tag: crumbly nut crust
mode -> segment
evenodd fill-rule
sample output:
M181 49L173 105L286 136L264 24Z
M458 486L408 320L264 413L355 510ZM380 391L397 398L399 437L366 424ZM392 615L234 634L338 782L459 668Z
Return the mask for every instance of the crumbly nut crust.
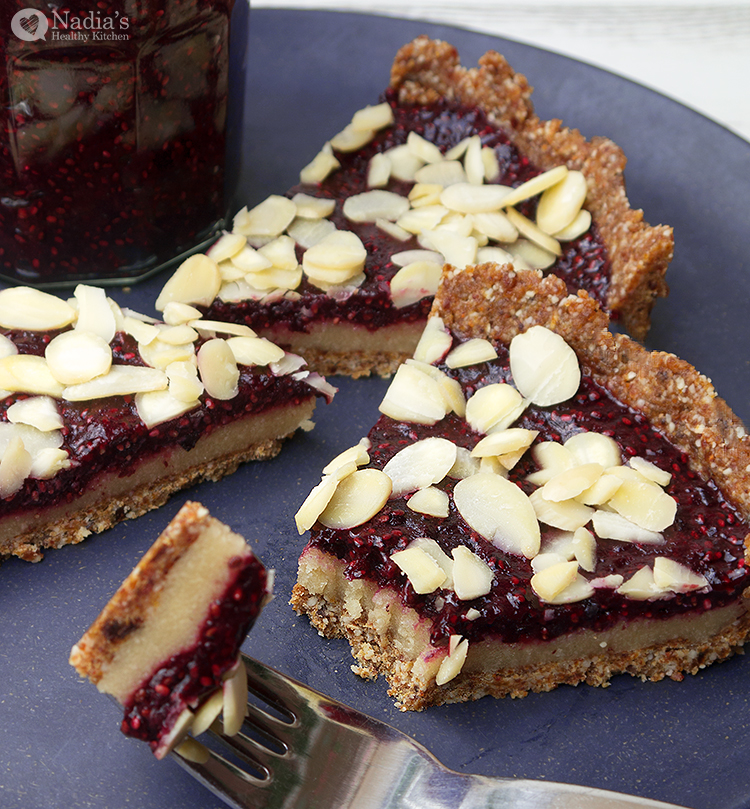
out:
M621 149L609 139L597 136L587 141L579 131L563 127L560 120L545 121L536 116L531 99L532 89L523 75L515 72L501 54L490 51L480 59L478 68L467 69L460 65L458 53L451 45L422 36L402 48L396 56L391 72L391 86L398 90L400 102L426 104L444 97L482 108L494 123L504 129L519 149L543 170L562 164L582 172L588 180L587 206L597 224L607 247L611 263L611 273L608 308L619 314L626 328L637 339L643 339L648 331L651 311L656 299L668 294L664 274L673 254L672 228L664 226L653 227L644 222L642 211L630 209L623 176L626 159Z

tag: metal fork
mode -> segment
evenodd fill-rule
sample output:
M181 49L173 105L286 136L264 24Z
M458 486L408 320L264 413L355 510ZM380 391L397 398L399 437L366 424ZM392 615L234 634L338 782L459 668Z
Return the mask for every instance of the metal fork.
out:
M266 703L275 713L250 702L243 730L233 737L223 735L219 719L208 733L216 743L206 764L191 762L174 752L173 757L216 795L236 809L392 809L472 809L496 807L514 809L678 809L674 805L592 788L543 781L494 778L460 773L445 768L426 749L401 732L317 692L244 655L250 693Z

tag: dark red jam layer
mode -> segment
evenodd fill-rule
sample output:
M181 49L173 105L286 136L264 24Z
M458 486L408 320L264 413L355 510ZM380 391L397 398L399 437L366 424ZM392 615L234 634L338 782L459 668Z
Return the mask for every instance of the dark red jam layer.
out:
M665 491L678 501L676 522L664 531L665 544L654 546L598 538L596 570L587 579L619 573L626 579L657 556L667 556L706 576L710 589L653 601L634 601L607 589L597 589L591 597L573 604L557 605L540 602L530 586L532 571L529 560L497 549L470 528L456 510L451 497L448 519L425 516L407 508L408 495L389 500L385 508L369 523L347 531L329 529L317 523L309 544L343 560L348 579L364 578L394 589L404 603L432 622L432 643L439 645L455 632L471 640L494 639L510 642L550 639L580 628L602 632L623 621L648 618L666 618L678 613L698 613L732 603L750 583L750 574L744 563L744 540L750 528L712 481L704 481L690 469L688 457L677 449L639 413L615 399L605 388L585 376L575 398L553 408L531 407L514 425L540 431L536 441L563 441L580 431L594 431L612 437L620 446L624 462L637 454L672 474L672 479ZM496 572L490 594L471 601L460 601L452 591L440 589L429 595L418 595L389 556L395 551L405 548L414 537L434 538L449 555L452 548L464 543ZM371 431L370 466L381 469L394 454L408 444L437 434L471 450L483 435L473 432L466 422L452 414L433 426L407 424L382 416ZM467 397L478 387L510 379L506 349L500 345L498 361L456 370L440 367L460 381ZM535 488L523 479L537 467L528 452L509 475L528 494ZM446 477L437 487L451 493L456 482ZM542 525L542 543L557 532ZM475 621L465 618L469 606L480 612Z
M444 100L429 106L399 106L392 92L385 95L394 110L394 124L378 133L374 140L358 151L350 153L334 152L341 165L320 185L300 185L290 189L289 196L299 192L336 201L336 209L330 218L338 228L355 232L365 245L368 255L365 266L366 282L344 301L325 294L304 279L298 290L302 300L282 300L267 304L250 301L226 303L216 300L209 309L208 317L244 322L256 331L263 331L276 327L300 332L319 322L350 322L373 330L393 324L426 320L432 302L430 297L400 309L393 306L390 297L390 281L398 269L389 259L395 253L419 247L416 236L406 242L398 241L374 225L352 223L342 214L343 203L348 197L368 191L366 180L368 163L374 154L406 142L409 132L416 132L446 151L466 137L479 134L483 144L494 149L500 168L499 183L516 186L540 173L515 147L504 132L492 124L480 109L466 107ZM606 308L610 269L605 247L594 225L587 233L563 246L563 254L549 270L565 281L570 291L586 290ZM391 179L386 189L407 195L412 184ZM520 207L528 215L534 216L533 204Z
M254 555L233 558L230 562L231 577L225 592L211 603L208 614L200 627L197 644L164 661L157 670L149 674L124 707L124 716L121 727L123 733L146 742L155 750L162 738L170 731L178 717L186 707L197 708L222 682L222 678L236 662L241 645L261 610L267 590L267 576L264 566Z
M303 381L293 379L290 375L274 376L265 368L240 365L239 394L230 400L217 400L203 393L198 406L179 417L148 429L138 416L134 396L110 397L83 402L58 401L58 407L64 422L62 448L68 451L72 466L48 480L27 479L22 488L10 497L0 500L0 516L6 516L75 501L100 474L114 473L125 477L135 472L139 465L168 448L178 446L189 451L198 440L224 425L243 417L282 407L292 407L310 399L317 392ZM143 365L134 340L128 335L118 332L112 343L114 361L119 364ZM55 334L5 332L17 345L22 353L43 354L45 347ZM13 402L28 397L24 394L13 394L0 402L0 421L7 421L6 411Z

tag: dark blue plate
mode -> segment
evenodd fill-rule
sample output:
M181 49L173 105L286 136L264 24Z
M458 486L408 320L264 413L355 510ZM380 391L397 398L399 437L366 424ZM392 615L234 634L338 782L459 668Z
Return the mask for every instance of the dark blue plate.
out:
M323 691L408 732L454 769L494 775L565 781L632 793L703 809L750 807L750 770L747 766L750 684L750 660L739 657L680 682L644 683L622 675L607 689L565 687L521 700L490 700L405 715L394 709L383 682L364 682L351 673L348 645L321 639L287 604L304 538L296 534L292 516L332 455L356 442L372 425L386 382L342 380L335 404L317 409L317 429L294 438L275 461L247 465L226 481L202 485L173 499L166 507L74 546L51 552L36 566L12 560L0 567L0 805L5 809L98 807L152 809L217 807L220 803L172 762L156 762L146 746L120 736L120 709L77 676L67 662L69 651L125 576L186 499L196 499L249 539L267 565L277 570L277 597L265 612L243 648L251 654ZM678 353L708 375L741 418L750 418L750 375L748 371L750 276L747 242L750 205L750 145L701 115L652 91L601 70L524 45L438 25L343 13L255 10L251 12L246 93L246 162L241 172L244 201L254 203L295 183L299 169L365 103L374 103L388 83L390 65L397 48L422 32L454 43L468 66L490 47L501 51L537 88L534 101L541 117L559 117L585 134L612 136L630 158L626 173L632 205L645 209L647 221L674 225L677 249L668 277L672 294L655 307L649 346ZM149 312L163 278L111 293L121 304Z

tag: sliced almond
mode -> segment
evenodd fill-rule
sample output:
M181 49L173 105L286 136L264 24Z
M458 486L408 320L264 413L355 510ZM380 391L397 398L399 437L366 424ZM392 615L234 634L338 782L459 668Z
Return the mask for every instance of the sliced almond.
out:
M246 337L255 337L256 333L245 324L211 320L201 318L193 321L189 321L187 325L199 332L203 336L211 337L218 334L227 335L232 335Z
M554 237L550 236L540 229L537 225L515 209L511 207L507 209L506 214L511 223L516 227L519 233L527 239L545 250L554 256L560 256L562 252L559 242Z
M492 433L479 441L470 453L475 457L500 456L528 449L538 434L538 431L521 428L508 428L508 429Z
M481 139L477 134L470 137L463 160L468 182L475 185L482 185L485 179L485 161L483 157L483 149Z
M173 301L166 304L163 313L163 318L165 323L173 326L186 324L190 321L201 317L201 312L194 307L180 302Z
M62 446L63 440L61 431L41 431L32 426L23 424L14 424L7 422L0 422L0 455L14 438L20 438L33 459L46 449L57 449Z
M446 365L450 368L456 368L469 366L491 361L497 358L497 351L489 340L482 338L472 338L460 344L449 353L445 360Z
M158 311L163 311L167 303L171 301L208 306L212 303L219 291L222 282L218 264L206 255L200 254L194 254L183 262L164 286L156 300L155 307Z
M18 350L17 346L9 338L4 335L0 334L0 359L9 356L17 354Z
M646 530L656 532L661 532L673 523L676 513L676 501L655 484L646 480L624 479L622 484L608 501L608 505L625 518ZM610 470L614 472L619 470Z
M420 233L419 240L421 245L442 254L446 262L457 268L462 268L475 263L478 246L476 237L462 235L447 228L438 228Z
M398 267L403 267L416 262L425 262L442 263L442 258L441 254L435 252L422 249L411 249L392 254L390 259L392 264Z
M397 370L379 407L380 412L398 421L425 424L433 424L445 417L447 410L445 400L439 385L433 378L413 366L403 364Z
M655 584L652 568L648 566L643 566L634 574L617 588L616 592L634 600L645 600L654 599L666 593Z
M25 399L19 400L10 405L6 411L9 422L16 424L23 424L31 426L43 432L48 432L62 429L64 425L58 406L57 401L50 396L35 396Z
M468 640L459 635L451 635L449 641L449 650L448 654L441 663L436 676L436 685L442 686L456 677L461 671L467 657L469 644Z
M232 353L236 363L249 366L259 365L263 366L281 361L285 354L284 350L267 339L258 337L239 336L227 338L226 342Z
M215 338L204 343L200 348L197 354L199 372L207 394L212 397L221 400L228 400L236 396L238 391L239 371L233 351L227 340ZM256 338L240 338L244 339L258 339Z
M300 182L304 184L315 184L323 182L331 173L340 167L340 163L333 154L330 142L327 142L321 150L316 155L311 162L306 165L300 172Z
M425 206L411 209L398 218L397 224L408 232L415 235L419 235L436 229L449 211L441 205L423 205ZM442 255L442 251L435 248L429 247L429 249Z
M618 513L596 509L592 518L593 529L596 535L603 539L631 542L639 544L657 545L665 543L664 537L660 533L642 528Z
M158 338L160 331L159 327L151 323L147 323L133 317L125 316L123 324L123 329L125 333L133 337L141 346L150 344Z
M241 274L240 277L249 272L257 272L272 267L272 261L266 256L258 250L249 245L245 245L243 249L232 257L230 264L235 270ZM236 280L238 276L234 273L228 275L220 266L222 277L226 280Z
M414 353L414 358L429 364L434 364L442 360L452 346L453 339L450 333L445 327L442 319L436 316L431 316L428 320Z
M500 265L509 264L517 266L514 258L510 253L503 249L498 247L479 247L477 254L477 263L495 263Z
M165 368L165 372L168 378L168 390L171 396L184 403L196 403L204 391L204 387L199 377L196 364L191 361L178 361L168 364Z
M552 235L560 242L566 242L574 240L588 231L591 226L592 218L591 214L587 209L582 209L571 223L563 229Z
M142 392L167 389L168 379L163 371L151 367L119 365L113 365L108 373L84 383L68 386L63 389L62 397L70 401L84 401L111 396L122 396Z
M282 234L259 248L258 252L264 257L270 261L273 267L283 270L291 271L297 269L298 264L295 247L295 242L290 236Z
M167 326L161 329L157 339L166 344L171 346L182 345L196 341L198 338L198 332L187 324L182 324L177 326Z
M173 362L194 361L195 357L195 347L193 342L172 345L157 339L145 345L139 342L138 347L139 353L144 362L150 367L163 370Z
M391 279L390 288L391 298L395 307L400 308L411 305L426 297L430 297L436 294L442 271L442 264L429 261L420 261L402 267Z
M356 222L374 222L378 219L384 219L394 222L409 209L409 201L403 196L393 192L380 189L374 189L347 198L343 205L343 213L350 220Z
M378 188L386 186L390 180L391 172L391 161L389 156L383 152L378 152L371 157L367 169L367 186L370 188Z
M20 286L6 288L0 291L0 326L5 328L35 331L49 331L63 328L71 324L76 319L76 311L70 304L55 296L37 289Z
M296 216L312 220L318 220L330 216L334 211L336 207L336 200L313 196L299 192L292 197L292 201L295 205L296 209Z
M507 428L522 414L526 405L520 393L513 386L503 383L495 383L479 388L466 402L466 420L475 431L486 434Z
M449 471L448 476L453 479L464 479L480 472L481 463L480 459L472 456L469 450L463 447L457 447L456 461L453 466Z
M539 598L548 602L552 601L575 580L578 574L578 561L562 561L540 570L533 575L530 582L532 588Z
M218 264L223 261L231 259L239 253L247 245L247 240L245 236L237 232L224 232L218 240L207 250L207 255Z
M541 270L545 270L551 267L557 259L557 255L527 239L520 238L513 243L505 245L507 252L511 255L512 263L518 268L528 268Z
M407 241L411 238L411 234L402 228L397 224L381 218L375 220L376 227L394 239L403 242Z
M433 486L428 486L418 490L408 499L407 506L413 511L438 518L447 518L449 513L449 496L443 491Z
M340 481L329 502L319 517L320 522L330 528L339 529L349 529L365 523L381 510L391 494L391 479L381 470L368 468L357 470Z
M482 472L459 481L454 488L454 502L463 519L478 533L497 547L508 552L522 555L531 558L538 553L541 539L538 521L530 500L518 486L504 478L491 473Z
M684 565L666 557L658 557L654 560L653 569L654 584L661 589L682 593L690 592L707 587L709 583L706 577L693 571Z
M484 213L499 210L512 190L506 186L494 184L488 185L476 185L468 182L466 183L455 183L445 188L440 196L440 200L443 205L451 210L463 213Z
M558 473L541 488L542 496L545 500L557 502L575 498L583 492L593 486L605 470L599 463L589 463L571 468Z
M672 476L669 472L660 468L651 462L638 456L634 456L629 459L628 464L647 479L662 487L666 487L670 483Z
M529 497L538 520L547 525L567 531L574 531L588 523L592 517L595 510L573 500L568 500L557 502L547 500L543 497L541 489L537 489Z
M14 494L21 489L25 480L30 474L32 466L32 456L25 447L21 438L17 436L10 440L3 453L0 462L0 498L7 498Z
M543 192L538 203L536 214L536 223L545 232L549 234L555 234L571 224L581 209L587 195L587 184L585 176L579 171L568 171L563 179Z
M78 316L74 328L78 330L91 332L103 339L106 343L110 343L116 333L116 322L113 310L102 288L79 284L75 289L74 296L77 302Z
M565 448L570 452L576 464L598 463L605 469L619 465L621 461L621 452L615 440L610 437L600 433L589 431L578 433L567 439L564 443Z
M231 676L224 680L222 689L223 697L223 732L228 736L236 735L241 729L248 711L248 692L247 671L241 657Z
M296 513L295 520L299 534L302 534L313 526L330 501L337 488L339 480L335 477L325 476L310 492L305 500Z
M440 163L443 159L443 154L437 145L420 135L414 131L410 131L407 136L407 145L411 153L426 163Z
M46 447L40 450L33 455L31 468L28 476L35 479L46 480L50 479L60 472L71 467L72 463L70 459L69 454L66 450L59 448Z
M465 418L465 410L466 402L464 397L463 390L458 380L451 377L438 368L425 362L413 358L406 360L406 364L414 367L426 374L436 381L445 404L446 412L454 412L461 418Z
M330 141L331 146L337 151L347 153L357 151L371 141L375 135L375 129L366 129L356 128L350 122L346 127L336 134Z
M439 186L443 188L456 184L465 183L467 179L464 167L459 161L449 160L443 160L435 163L430 163L419 168L415 171L414 178L418 183L428 185Z
M595 590L594 585L579 573L569 585L546 603L555 604L565 604L578 602L590 597L594 594Z
M223 693L222 689L216 689L195 712L195 716L191 728L191 732L194 738L198 736L207 730L220 715L223 707Z
M580 527L574 532L573 539L573 547L575 558L579 563L580 567L589 572L593 572L596 566L596 539L592 533L584 527Z
M57 398L62 398L63 386L51 372L45 357L27 354L16 354L0 358L0 389L11 392L23 392L33 394L47 395Z
M403 550L393 553L390 558L406 576L417 594L425 594L433 592L444 583L447 577L445 572L432 557L418 546L411 546Z
M492 240L504 243L510 243L515 242L518 237L518 230L503 212L499 211L490 211L488 212L477 212L473 214L473 221L475 229Z
M408 145L404 143L391 148L386 152L391 164L391 175L396 179L406 182L413 182L417 171L424 165L424 162L409 149Z
M430 437L408 445L393 456L386 464L382 471L392 480L392 496L398 497L405 493L412 492L440 482L446 476L456 460L456 445L447 439L439 437Z
M286 197L279 195L271 195L251 209L246 211L246 215L235 217L233 231L248 237L264 237L275 238L282 234L295 217L297 212L295 203Z
M307 249L320 242L326 237L336 230L335 224L331 221L327 219L315 220L296 218L287 229L287 233L302 248Z
M580 502L590 506L604 505L610 500L622 483L622 479L608 473L604 473L597 479L593 485L575 497Z
M466 546L460 545L451 551L454 562L452 570L453 580L453 588L460 600L472 600L487 594L490 592L494 576L493 570L489 565Z
M521 395L538 405L543 406L558 404L570 398L577 392L580 382L581 374L577 356L561 336L542 326L533 326L525 332L514 337L510 344L510 366L514 381Z
M482 146L481 155L484 166L484 174L486 182L493 183L498 181L500 176L500 166L498 157L494 149L488 146Z
M533 458L540 467L538 471L529 474L526 479L533 484L542 486L559 473L574 466L574 459L569 450L563 445L553 441L536 443L532 451Z
M514 205L541 193L564 179L568 172L567 166L558 166L532 178L511 191L504 203L508 206Z
M321 241L307 250L303 256L302 266L306 274L313 280L320 280L330 283L343 283L358 273L362 271L367 255L366 250L360 239L353 232L337 230L328 235Z
M414 184L409 192L408 197L409 202L412 208L423 207L427 205L439 205L440 201L440 193L442 192L444 185L438 182L427 183L418 181ZM418 176L428 166L417 172Z
M72 385L82 383L107 373L112 363L112 352L108 342L94 332L72 330L63 332L52 339L45 349L45 356L50 371L58 382L64 385Z

